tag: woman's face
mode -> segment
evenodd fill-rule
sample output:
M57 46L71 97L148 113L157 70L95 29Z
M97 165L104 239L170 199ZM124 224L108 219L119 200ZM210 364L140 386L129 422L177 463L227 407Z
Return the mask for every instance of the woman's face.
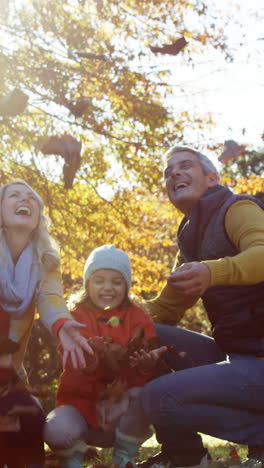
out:
M34 193L25 185L17 183L11 185L6 188L2 202L2 224L5 229L22 229L31 232L38 226L40 215L40 208L39 203Z
M105 310L110 310L115 308L121 305L126 295L127 285L126 287L126 282L122 275L117 270L111 269L100 269L93 272L88 282L86 287L89 297L94 304L99 308Z

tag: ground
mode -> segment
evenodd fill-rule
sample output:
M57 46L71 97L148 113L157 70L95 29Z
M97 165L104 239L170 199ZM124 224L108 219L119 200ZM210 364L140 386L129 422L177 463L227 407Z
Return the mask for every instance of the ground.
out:
M212 468L221 468L225 466L239 466L241 459L246 458L247 449L243 446L241 446L218 439L202 435L205 446L209 449L212 459L220 463L215 464ZM97 449L95 450L91 449L87 454L84 467L89 467L96 465L100 468L100 465L108 464L111 460L111 449ZM156 441L155 436L153 436L144 443L140 450L139 460L144 460L160 451L160 447ZM47 451L47 457L46 468L58 468L58 462L51 452ZM94 455L98 456L93 457Z

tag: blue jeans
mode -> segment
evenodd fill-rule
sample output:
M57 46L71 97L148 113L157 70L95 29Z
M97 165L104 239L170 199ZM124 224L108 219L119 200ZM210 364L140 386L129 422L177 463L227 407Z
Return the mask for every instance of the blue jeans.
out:
M264 445L264 361L252 355L233 354L228 356L220 349L212 338L193 332L166 325L157 325L156 328L162 345L174 345L178 351L186 351L188 359L192 361L192 367L177 371L158 378L145 385L142 394L142 404L147 417L154 425L156 429L157 440L162 444L164 450L178 451L184 459L186 453L193 453L197 463L204 453L201 438L196 432L199 432L236 443L257 446ZM173 369L178 363L171 354L167 359Z

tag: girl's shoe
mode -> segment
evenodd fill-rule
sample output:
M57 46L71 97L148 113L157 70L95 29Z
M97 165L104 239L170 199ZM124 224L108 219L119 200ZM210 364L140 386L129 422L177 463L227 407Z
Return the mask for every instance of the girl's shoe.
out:
M135 466L134 459L139 454L139 449L144 441L151 435L147 433L145 436L140 438L132 436L129 436L120 432L119 430L116 430L116 435L114 448L113 455L113 466L121 468L131 468Z
M60 457L59 460L59 464L60 468L83 468L84 456L84 454L80 452L76 452L72 455L67 457Z

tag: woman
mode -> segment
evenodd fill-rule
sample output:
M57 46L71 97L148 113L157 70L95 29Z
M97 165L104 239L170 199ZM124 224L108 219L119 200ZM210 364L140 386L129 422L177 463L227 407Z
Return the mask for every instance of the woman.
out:
M39 403L24 389L10 386L10 382L14 382L14 374L25 380L26 376L23 364L23 359L33 323L36 309L44 325L60 340L63 350L63 364L70 355L74 368L85 367L84 350L91 354L93 353L85 338L81 336L78 330L82 325L72 319L64 301L60 273L60 258L54 242L48 232L47 220L43 213L44 206L41 197L23 180L16 180L0 188L0 324L4 325L0 329L8 334L10 341L15 343L14 348L19 348L14 352L9 350L6 354L0 354L0 466L5 463L10 467L22 467L31 465L40 466L44 463L44 451L42 433L45 417ZM13 414L15 405L24 408L19 417Z

